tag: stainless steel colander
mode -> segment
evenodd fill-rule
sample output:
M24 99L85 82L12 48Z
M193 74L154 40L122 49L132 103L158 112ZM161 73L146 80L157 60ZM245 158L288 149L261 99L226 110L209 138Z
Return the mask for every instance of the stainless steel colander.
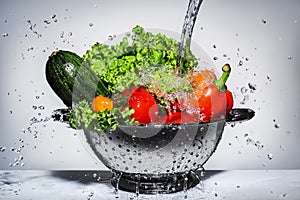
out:
M143 193L167 193L182 190L184 186L183 179L186 178L191 180L187 185L188 188L198 183L195 178L198 169L201 169L204 163L208 160L215 150L221 138L226 123L248 120L254 116L254 111L247 109L233 109L227 119L223 120L205 123L167 124L163 125L131 126L120 126L114 131L108 133L104 133L87 130L84 131L87 141L98 158L109 168L118 174L117 179L112 184L120 184L119 188L130 191L135 191L137 182L141 188L138 190ZM176 179L176 181L170 181L171 177Z

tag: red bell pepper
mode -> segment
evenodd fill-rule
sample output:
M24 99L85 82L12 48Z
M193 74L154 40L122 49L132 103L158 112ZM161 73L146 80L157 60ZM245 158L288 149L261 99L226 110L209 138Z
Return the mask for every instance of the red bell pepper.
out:
M216 80L211 84L205 87L202 91L200 96L198 100L198 105L200 109L200 112L204 114L203 115L201 121L208 121L220 119L225 118L227 114L231 109L233 104L233 100L231 92L227 90L225 84L228 78L231 71L229 64L225 64L222 68L223 73L220 78Z
M228 78L231 71L231 67L227 64L222 67L223 73L219 79L217 79L212 71L206 70L201 72L191 79L192 85L194 89L193 93L188 100L189 102L185 104L187 104L186 109L193 114L195 118L196 118L200 121L206 122L214 120L224 119L231 109L232 109L233 103L232 93L228 90L226 88L225 84Z
M233 106L233 96L231 92L227 89L226 90L226 95L227 101L226 112L226 116L228 116L228 115L231 110Z

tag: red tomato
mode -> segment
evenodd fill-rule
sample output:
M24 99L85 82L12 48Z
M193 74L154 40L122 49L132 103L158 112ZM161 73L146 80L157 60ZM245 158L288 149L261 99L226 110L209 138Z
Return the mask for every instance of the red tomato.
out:
M133 118L138 122L144 124L148 124L153 122L157 120L158 116L158 112L159 110L158 105L155 99L146 89L142 87L137 87L139 88L134 88L131 90L132 92L129 98L128 102L128 106L134 109L134 113L130 116Z

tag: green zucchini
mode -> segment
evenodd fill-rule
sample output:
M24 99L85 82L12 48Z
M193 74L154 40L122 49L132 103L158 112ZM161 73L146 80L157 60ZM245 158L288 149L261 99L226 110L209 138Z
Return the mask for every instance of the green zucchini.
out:
M85 99L90 102L93 97L97 95L110 96L107 89L106 84L87 66L83 64L83 59L75 53L69 51L61 50L58 51L54 51L49 57L46 64L46 79L48 83L52 89L56 94L63 102L67 107L72 107L72 102L78 102Z

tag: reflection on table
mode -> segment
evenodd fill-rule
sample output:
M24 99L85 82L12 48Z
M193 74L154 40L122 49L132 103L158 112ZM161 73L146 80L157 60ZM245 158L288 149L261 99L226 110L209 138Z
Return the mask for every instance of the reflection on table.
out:
M248 170L226 171L219 171L215 170L205 171L200 183L195 187L190 189L186 192L180 192L171 194L145 195L141 194L137 196L133 193L124 192L119 190L116 194L114 188L110 183L112 175L110 171L75 171L71 170L65 171L47 171L25 170L17 171L0 171L0 200L19 199L39 199L46 197L50 200L54 200L85 199L90 200L94 199L101 200L116 199L127 200L139 199L146 200L161 200L170 199L174 200L187 198L188 200L209 199L215 199L246 200L250 199L254 200L283 199L294 200L299 199L300 193L300 170Z

